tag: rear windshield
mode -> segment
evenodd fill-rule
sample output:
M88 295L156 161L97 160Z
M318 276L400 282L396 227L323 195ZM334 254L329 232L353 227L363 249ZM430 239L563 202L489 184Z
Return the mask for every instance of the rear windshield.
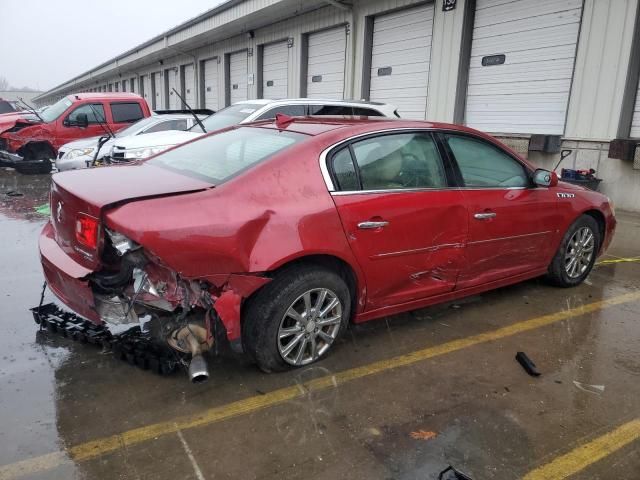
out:
M207 132L211 132L229 127L238 124L244 120L258 109L263 107L265 105L253 104L235 104L221 110L211 115L204 120L202 122ZM189 130L196 132L200 132L202 130L198 124L196 124Z
M308 137L303 134L291 132L257 128L242 127L215 135L207 136L152 158L149 163L195 178L215 184L219 184L227 180L276 153L290 147Z

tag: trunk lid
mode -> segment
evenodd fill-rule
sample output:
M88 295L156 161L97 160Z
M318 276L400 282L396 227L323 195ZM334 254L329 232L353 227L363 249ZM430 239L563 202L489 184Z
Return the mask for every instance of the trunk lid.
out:
M50 197L51 220L54 230L55 240L65 253L82 266L94 270L100 266L100 253L104 238L104 228L101 224L103 213L110 206L139 199L200 191L212 187L210 183L188 177L152 165L142 164L70 171L53 175ZM94 249L87 248L76 239L77 218L88 216L100 222L98 233L98 247Z

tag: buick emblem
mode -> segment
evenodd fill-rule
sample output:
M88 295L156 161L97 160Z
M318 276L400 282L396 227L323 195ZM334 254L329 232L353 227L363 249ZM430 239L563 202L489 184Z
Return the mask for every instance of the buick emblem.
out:
M63 203L60 201L58 201L56 209L56 218L58 223L60 223L62 219L62 215Z

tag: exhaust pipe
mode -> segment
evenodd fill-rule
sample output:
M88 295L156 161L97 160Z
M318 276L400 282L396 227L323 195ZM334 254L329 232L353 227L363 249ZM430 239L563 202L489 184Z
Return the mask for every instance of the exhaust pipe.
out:
M169 345L177 350L186 353L191 353L191 359L188 369L188 374L192 383L201 383L207 381L209 377L208 365L203 356L203 352L207 351L213 343L213 339L207 339L207 330L199 324L191 323L183 327L174 334L169 336L168 341Z
M192 383L202 383L208 380L209 374L207 363L203 356L201 354L197 354L192 357L188 370L189 377Z

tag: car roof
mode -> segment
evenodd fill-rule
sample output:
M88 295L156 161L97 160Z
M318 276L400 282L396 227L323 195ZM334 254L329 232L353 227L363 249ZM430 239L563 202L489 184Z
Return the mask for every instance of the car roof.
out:
M137 101L142 99L138 94L126 92L82 92L84 93L79 93L68 95L67 98L72 101L79 100L135 100Z
M383 117L349 116L309 116L305 117L291 117L292 121L286 125L280 125L274 120L266 120L249 123L242 126L250 126L299 132L314 136L340 128L358 127L357 129L363 133L387 130L413 128L446 130L473 133L488 137L487 135L462 125L438 122L415 120L406 120Z
M290 104L324 104L347 105L360 105L381 106L388 105L388 104L377 102L372 102L364 100L359 100L343 99L345 100L322 98L289 98L285 99L258 99L238 101L234 104L270 105L275 103Z
M160 114L152 112L151 116L155 119L163 120L180 119L189 118L193 119L193 115L189 113L180 113ZM207 117L207 115L197 115L199 119L203 119Z

